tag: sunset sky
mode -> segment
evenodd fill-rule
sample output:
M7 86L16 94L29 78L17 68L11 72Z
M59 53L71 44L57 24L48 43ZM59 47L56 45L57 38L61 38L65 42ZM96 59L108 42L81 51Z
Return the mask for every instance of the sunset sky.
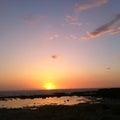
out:
M0 90L16 90L41 89L52 88L56 89L71 88L87 88L120 87L120 0L0 0Z

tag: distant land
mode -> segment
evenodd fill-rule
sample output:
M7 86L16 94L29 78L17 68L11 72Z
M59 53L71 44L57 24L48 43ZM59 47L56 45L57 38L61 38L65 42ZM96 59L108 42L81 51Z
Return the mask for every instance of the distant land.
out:
M17 91L12 94L12 93L7 96L8 95L3 95L7 92L4 91L0 92L0 100L4 100L5 98L5 100L11 98L17 98L24 99L31 98L29 99L39 98L54 97L70 96L89 96L96 97L111 98L120 98L120 88L105 88L101 89L88 89L84 90L86 89L82 90L78 89L58 90L47 90L43 91L40 93L39 93L40 91L34 92L36 91L31 91L31 94L30 91L26 91L26 94L24 93L25 91L19 91L19 92ZM20 92L22 92L25 94L20 94ZM18 93L16 94L14 96L14 93Z

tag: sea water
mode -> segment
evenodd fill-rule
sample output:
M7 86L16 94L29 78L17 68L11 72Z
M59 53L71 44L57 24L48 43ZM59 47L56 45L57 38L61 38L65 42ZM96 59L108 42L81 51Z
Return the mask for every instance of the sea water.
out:
M54 97L38 98L31 99L29 98L25 99L15 98L17 99L13 98L12 98L4 100L1 99L0 102L0 108L15 108L32 107L38 107L44 105L73 105L82 103L86 103L91 102L94 100L89 97L77 96L64 96L62 97ZM0 97L4 97L17 96L25 96L47 94L47 95L50 94L62 92L66 93L86 91L92 91L97 89L69 89L65 90L65 89L63 90L38 90L16 91L1 91L0 93ZM95 98L93 99L97 99L93 101L99 100L99 98Z

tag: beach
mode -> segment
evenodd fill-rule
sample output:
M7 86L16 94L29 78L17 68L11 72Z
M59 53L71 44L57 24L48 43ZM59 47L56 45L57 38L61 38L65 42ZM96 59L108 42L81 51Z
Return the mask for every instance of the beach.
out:
M0 120L119 120L120 118L120 105L96 104L79 104L81 105L67 106L61 106L63 105L57 106L50 106L52 105L47 106L43 106L39 107L36 109L29 108L17 109L0 109Z
M120 0L0 0L0 120L120 120Z
M101 95L102 99L99 99L99 101L94 101L94 99L91 99L93 100L87 102L70 105L65 104L63 105L54 105L56 104L37 106L27 106L19 108L0 108L0 120L119 120L120 118L120 104L119 91L120 89L116 88L118 89L103 89L93 92L80 92L74 93L74 95L77 94L78 96L82 94L82 95L86 95L89 97L94 96L93 98L96 96L98 96L97 97ZM58 100L60 99L62 95L62 94L59 93L61 96L59 96ZM67 102L71 101L70 100L66 101ZM69 94L72 95L73 95L73 93ZM117 96L114 94L117 93ZM25 98L23 99L27 99L29 98ZM87 95L90 94L90 96ZM33 97L32 100L34 100ZM48 98L43 98L46 99ZM106 98L105 96L106 94Z

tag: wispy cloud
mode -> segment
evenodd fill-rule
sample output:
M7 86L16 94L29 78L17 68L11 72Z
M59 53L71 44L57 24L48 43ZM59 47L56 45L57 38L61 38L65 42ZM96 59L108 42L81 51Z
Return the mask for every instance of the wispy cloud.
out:
M29 16L25 16L22 18L24 22L28 23L29 24L34 24L38 23L43 20L45 16L37 15L27 15Z
M71 34L65 38L68 40L77 40L78 38L76 35L72 34Z
M55 33L49 37L49 40L57 40L59 38L59 34Z
M78 20L78 18L74 16L68 16L70 15L66 16L66 18L65 19L68 24L74 25L78 25L78 26L82 25Z
M88 32L87 35L83 36L81 39L87 40L85 39L95 38L100 36L106 33L115 34L119 32L120 30L120 24L116 23L119 21L120 21L120 14L118 14L114 19L107 23L101 26L96 29L94 29L96 30L92 32Z
M80 4L76 4L75 6L75 10L78 11L82 11L92 8L98 7L102 5L107 3L108 2L110 1L108 0L91 0L91 1L86 3Z

